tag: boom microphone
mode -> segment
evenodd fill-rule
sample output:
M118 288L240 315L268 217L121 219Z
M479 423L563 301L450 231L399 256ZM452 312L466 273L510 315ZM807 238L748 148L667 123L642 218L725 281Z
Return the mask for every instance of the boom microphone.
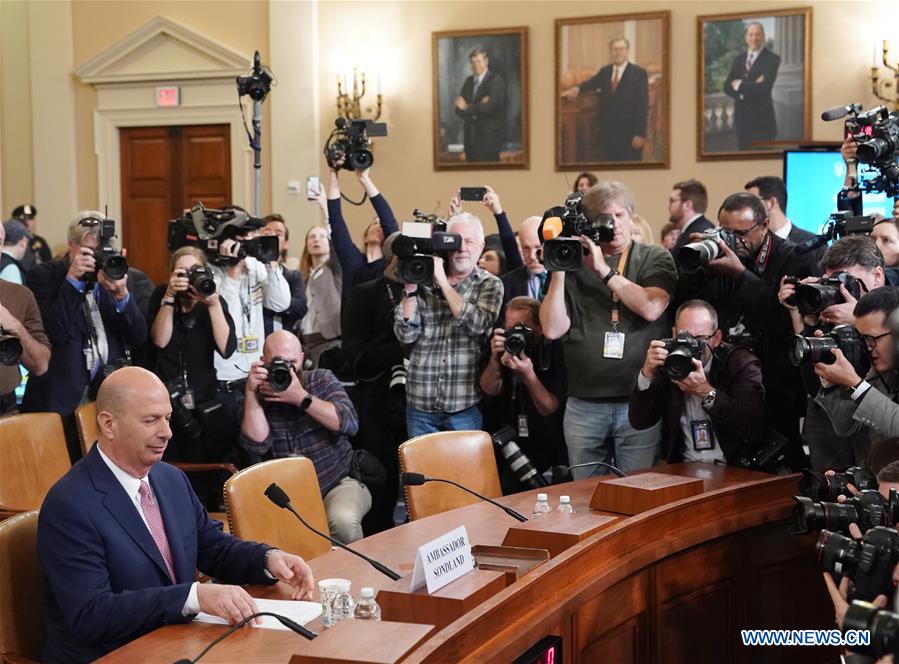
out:
M846 105L842 106L837 106L824 110L821 115L821 119L825 121L831 121L841 119L856 109L856 105Z
M366 561L376 569L393 580L398 580L402 576L383 564L353 549L336 539L316 529L306 522L295 509L292 505L289 496L275 482L268 486L264 493L274 504L281 508L289 510L305 527L333 544Z
M419 473L405 472L402 475L403 484L407 486L417 486L425 484L427 482L441 482L450 484L454 486L498 507L517 520L523 522L527 522L527 518L513 509L503 505L460 484L451 480L436 478L431 478Z

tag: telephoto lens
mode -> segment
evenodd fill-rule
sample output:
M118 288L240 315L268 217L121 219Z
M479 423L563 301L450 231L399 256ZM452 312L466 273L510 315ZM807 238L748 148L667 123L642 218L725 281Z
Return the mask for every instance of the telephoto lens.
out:
M884 526L891 527L899 518L899 497L895 489L891 489L889 499L884 498L877 490L864 490L843 503L829 502L816 502L804 496L794 496L795 503L792 515L792 533L801 534L811 531L825 529L849 535L849 524L856 523L863 534L875 526Z
M21 342L18 337L8 334L0 325L0 364L7 366L13 366L17 365L23 350Z
M282 392L288 389L292 381L291 364L281 357L276 357L264 367L268 370L268 381L271 389L276 392Z
M799 482L798 490L801 495L813 500L834 502L841 495L848 497L852 494L848 488L850 484L858 490L877 490L879 486L876 476L870 470L860 467L852 467L843 472L827 475L807 469L802 470L802 477Z
M493 435L493 442L503 457L506 463L521 483L532 488L540 488L546 486L546 482L526 455L515 442L515 430L507 425Z
M845 576L854 582L849 598L870 601L882 594L889 598L893 593L893 570L899 560L899 533L894 529L881 526L875 526L867 531L861 540L857 541L845 536L825 530L821 532L816 547L819 565L838 579Z
M852 602L844 617L842 628L844 635L848 630L867 631L870 637L868 646L861 645L849 647L852 652L862 654L877 659L890 655L899 655L899 616L895 613L881 609L875 605L865 601L856 600Z

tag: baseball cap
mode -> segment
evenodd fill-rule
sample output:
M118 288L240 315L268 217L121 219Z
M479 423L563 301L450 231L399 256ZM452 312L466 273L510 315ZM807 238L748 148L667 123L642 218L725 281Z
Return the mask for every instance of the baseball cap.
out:
M24 237L32 238L32 236L22 222L17 219L11 219L3 222L3 225L6 238L5 241L5 245L12 245L16 244Z

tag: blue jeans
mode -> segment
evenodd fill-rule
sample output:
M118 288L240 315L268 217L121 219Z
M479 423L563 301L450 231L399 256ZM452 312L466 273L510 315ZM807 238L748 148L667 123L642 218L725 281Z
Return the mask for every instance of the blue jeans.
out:
M591 402L568 396L563 424L570 465L595 461L613 464L626 473L653 466L658 460L661 432L660 422L646 430L635 430L628 421L628 401ZM574 469L571 474L575 480L608 473L604 467L597 466Z
M408 435L411 438L428 433L432 433L440 431L481 430L482 426L482 416L476 405L464 410L454 413L436 412L432 413L420 410L408 403L406 412Z

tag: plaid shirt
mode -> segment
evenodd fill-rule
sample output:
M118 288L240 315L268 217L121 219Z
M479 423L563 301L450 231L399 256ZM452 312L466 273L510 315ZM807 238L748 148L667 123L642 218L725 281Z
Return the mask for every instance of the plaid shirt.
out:
M264 408L270 431L265 440L258 442L251 439L241 430L240 444L247 450L260 456L269 452L275 458L287 457L294 451L307 457L314 463L321 492L323 496L349 474L353 453L348 437L356 434L358 427L357 415L353 405L342 385L331 371L323 369L307 371L304 376L305 387L310 395L333 404L337 410L341 429L335 433L329 431L305 412L294 406L275 403L264 403Z
M412 344L407 382L407 399L409 404L422 411L452 413L459 412L476 404L480 397L478 382L481 355L500 310L503 294L503 286L500 280L482 269L475 267L471 274L462 282L454 287L464 301L460 315L455 319L439 288L430 289L418 287L416 311L407 322L403 317L403 302L395 308L394 329L397 337L402 344Z

